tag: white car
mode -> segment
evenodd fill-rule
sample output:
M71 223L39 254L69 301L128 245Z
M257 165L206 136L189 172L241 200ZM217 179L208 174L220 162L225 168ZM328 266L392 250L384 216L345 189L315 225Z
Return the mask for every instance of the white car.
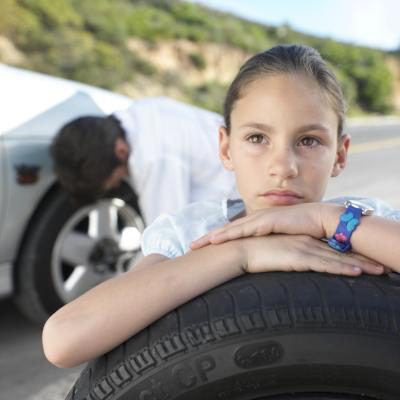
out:
M66 122L83 115L104 115L129 106L130 98L91 86L27 71L0 64L0 103L2 114L0 121L0 297L12 296L23 312L33 320L41 322L63 304L73 299L100 282L126 270L130 262L140 255L139 245L141 233L144 227L134 190L127 181L96 204L79 208L73 206L68 197L61 189L53 173L49 147L53 137Z

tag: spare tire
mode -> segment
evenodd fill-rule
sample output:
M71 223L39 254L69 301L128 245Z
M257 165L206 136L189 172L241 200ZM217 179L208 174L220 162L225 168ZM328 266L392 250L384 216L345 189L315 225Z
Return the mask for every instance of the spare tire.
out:
M311 273L266 273L246 275L226 283L179 307L110 352L88 364L67 396L67 400L202 400L206 399L231 400L243 399L296 400L316 399L320 400L359 399L399 400L400 396L400 281L390 276L375 277L365 275L355 278Z

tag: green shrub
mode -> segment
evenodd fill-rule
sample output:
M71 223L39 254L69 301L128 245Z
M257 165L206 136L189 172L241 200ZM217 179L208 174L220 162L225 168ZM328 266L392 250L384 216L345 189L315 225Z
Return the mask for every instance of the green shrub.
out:
M184 84L182 80L181 75L178 71L174 71L168 70L161 74L161 82L163 86L168 87L183 88Z
M64 26L71 26L78 27L82 25L82 18L74 9L70 0L19 0L19 4L33 13L39 18L45 29L53 29Z
M223 103L227 88L227 86L222 84L219 82L212 81L205 84L197 86L186 87L185 91L188 101L199 106L219 113L223 113Z
M17 20L16 21L15 15L17 11L17 5L15 0L2 0L1 6L0 19L0 34L9 34L12 30L16 24Z
M322 56L329 60L336 68L342 72L342 77L347 76L353 83L356 92L353 104L357 103L361 108L368 112L385 113L390 112L392 108L393 77L385 62L382 51L356 46L346 45L329 40L327 41L320 41L318 46Z
M131 52L131 66L134 74L142 74L149 77L154 77L157 73L157 68L152 64L150 62L143 59L136 53Z
M153 40L158 38L162 38L166 39L175 37L175 21L173 17L166 12L152 7L150 6L140 5L132 8L125 19L127 33L131 36L138 37L147 40Z
M200 70L204 70L206 68L207 64L205 57L200 53L190 53L188 57L193 66Z
M100 0L70 0L83 19L84 23L84 29L94 35L99 40L116 44L120 44L124 42L128 35L125 19L126 14L131 9L125 3L120 1Z
M356 99L357 101L357 88L355 83L353 79L346 74L342 69L332 66L335 73L341 86L344 96L346 100L347 108L349 111L355 108L357 104Z

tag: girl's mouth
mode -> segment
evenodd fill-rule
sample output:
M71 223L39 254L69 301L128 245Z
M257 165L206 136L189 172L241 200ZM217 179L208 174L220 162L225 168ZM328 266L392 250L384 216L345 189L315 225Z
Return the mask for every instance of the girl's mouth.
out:
M261 195L269 204L277 206L282 205L291 205L301 203L303 202L303 196L295 192L288 190L271 190Z

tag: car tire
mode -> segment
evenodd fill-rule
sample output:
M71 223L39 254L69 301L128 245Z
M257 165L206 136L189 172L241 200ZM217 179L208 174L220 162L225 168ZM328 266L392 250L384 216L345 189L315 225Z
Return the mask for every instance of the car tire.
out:
M124 223L128 221L139 233L143 231L144 224L140 214L136 195L125 181L119 188L107 194L105 198L94 204L81 207L74 206L67 194L60 189L55 190L44 202L34 217L22 246L14 274L15 288L14 300L21 312L34 322L42 323L60 307L90 288L122 271L112 265L112 256L121 268L121 257L125 257L123 267L127 269L128 263L141 255L139 245L130 252L122 251L116 238L120 236L120 231L126 227ZM113 216L112 222L115 234L112 240L107 236L107 224L98 222L97 237L92 231L96 214L98 221L107 218ZM71 243L73 237L78 239ZM81 253L79 261L77 253ZM77 257L76 263L72 260ZM123 218L119 215L123 212ZM107 257L107 261L101 259Z
M107 354L88 363L68 395L66 400L201 400L206 399L225 400L263 400L351 400L398 400L400 396L400 283L389 277L362 276L354 278L314 273L281 273L277 272L246 275L226 283L183 305L157 321Z

